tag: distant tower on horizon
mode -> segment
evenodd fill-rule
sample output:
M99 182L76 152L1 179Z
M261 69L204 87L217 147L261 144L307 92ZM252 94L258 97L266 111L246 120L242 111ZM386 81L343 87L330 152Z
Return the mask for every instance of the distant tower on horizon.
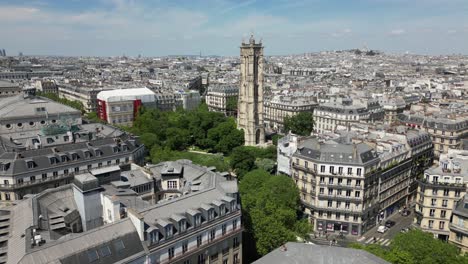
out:
M241 62L240 67L241 77L240 82L238 108L238 128L244 130L245 140L245 145L250 146L257 145L265 143L265 131L263 117L263 65L264 61L263 54L263 47L261 41L257 44L252 34L248 43L242 42L240 49Z

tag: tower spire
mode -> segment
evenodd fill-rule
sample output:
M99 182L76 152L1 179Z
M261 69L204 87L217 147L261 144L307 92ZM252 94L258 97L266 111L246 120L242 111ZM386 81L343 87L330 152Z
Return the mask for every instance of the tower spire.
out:
M261 43L256 43L252 33L249 40L249 43L242 42L240 49L241 62L240 67L241 76L240 80L239 99L238 128L244 130L245 140L245 145L257 145L265 143L265 133L263 117L263 47Z

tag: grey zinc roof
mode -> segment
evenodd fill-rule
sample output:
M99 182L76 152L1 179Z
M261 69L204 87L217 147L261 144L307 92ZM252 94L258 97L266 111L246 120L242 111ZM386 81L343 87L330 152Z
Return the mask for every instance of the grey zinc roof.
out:
M454 209L453 214L458 215L465 216L463 217L468 218L468 194L465 194L464 197L457 202Z
M378 159L377 153L368 145L364 143L360 143L344 144L333 141L323 142L319 142L317 138L309 138L300 143L296 153L293 155L298 155L307 158L324 162L352 164L364 164Z
M380 258L365 251L356 249L340 247L335 247L289 242L285 244L285 250L280 247L269 253L253 263L256 264L282 264L286 263L305 264L388 264L390 263Z
M24 256L19 263L47 263L59 261L64 264L67 263L90 263L87 254L86 250L95 250L105 245L109 245L111 250L111 256L108 258L102 258L98 261L92 263L113 263L119 260L138 253L144 250L136 230L130 219L127 218L111 225L106 225L88 232L77 234L71 234L53 243L48 242ZM112 243L118 240L122 240L126 249L118 253Z
M36 110L37 107L45 107L49 115L56 115L60 114L67 115L67 114L80 115L80 111L71 107L61 104L45 98L24 98L20 95L9 98L3 98L0 102L0 116L2 119L6 119L30 116L44 116L44 113L37 113Z
M139 169L137 170L123 171L121 172L121 176L126 178L128 180L127 183L131 185L129 186L136 186L148 183L153 181L146 175L146 174Z
M225 190L223 183L228 182L225 178L219 175L219 173L208 171L203 167L192 164L190 161L180 160L176 163L183 164L184 178L189 186L193 180L193 182L198 181L200 185L191 186L192 192L172 200L164 201L140 211L138 212L143 216L146 223L152 224L161 219L165 219L166 222L172 215L177 214L184 215L185 213L194 214L198 213L199 208L212 208L211 204L217 200L219 201L221 198L226 196L234 190L237 192L237 188L230 187ZM201 191L194 191L192 187L200 187ZM155 166L150 168L155 171L159 166Z
M16 83L14 83L7 81L0 80L0 88L15 88L20 86Z

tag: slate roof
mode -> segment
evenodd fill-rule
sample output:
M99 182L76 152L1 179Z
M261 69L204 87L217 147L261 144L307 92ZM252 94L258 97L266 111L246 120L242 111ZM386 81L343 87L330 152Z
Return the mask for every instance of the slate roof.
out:
M15 119L27 117L45 116L45 112L37 112L35 108L41 107L45 107L48 115L71 115L80 116L81 112L76 109L53 101L49 99L40 97L30 98L23 98L23 95L19 95L7 98L3 98L0 101L0 119Z
M374 161L378 161L377 153L368 145L364 143L360 143L354 144L355 143L347 144L339 143L334 141L324 142L319 142L317 138L309 138L300 143L296 152L294 155L298 155L308 159L319 160L317 161L344 164L365 164Z
M388 264L390 263L380 258L365 251L356 249L340 247L335 247L289 242L285 244L286 250L285 250L280 247L269 253L253 263L256 264L282 264L286 263L305 264L364 264Z

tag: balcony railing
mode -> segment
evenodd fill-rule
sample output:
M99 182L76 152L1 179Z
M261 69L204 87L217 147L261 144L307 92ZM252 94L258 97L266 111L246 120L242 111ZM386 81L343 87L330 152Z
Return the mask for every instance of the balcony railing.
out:
M70 178L73 178L75 175L85 173L90 171L88 170L98 169L115 166L119 166L128 164L131 162L121 162L118 164L104 165L100 167L94 167L90 169L85 169L77 171L70 172L66 174L60 174L56 176L52 176L45 178L41 177L32 181L25 181L17 183L9 184L0 184L0 190L11 190L29 187L29 186L33 186L38 185L49 182L53 182L59 180Z
M293 168L294 168L304 171L311 173L316 174L316 171L311 168L299 165L298 164L293 162L292 164Z
M173 263L178 261L197 252L201 252L210 246L237 234L242 232L243 228L242 227L230 231L225 234L226 235L219 236L216 238L212 240L206 240L199 245L192 246L187 248L187 251L183 252L180 252L176 254L171 258L167 258L159 262L161 264ZM239 246L235 247L234 246L236 245L233 245L233 249L235 250L239 248ZM206 256L206 261L208 261L208 256L210 255ZM229 253L229 251L226 252Z

